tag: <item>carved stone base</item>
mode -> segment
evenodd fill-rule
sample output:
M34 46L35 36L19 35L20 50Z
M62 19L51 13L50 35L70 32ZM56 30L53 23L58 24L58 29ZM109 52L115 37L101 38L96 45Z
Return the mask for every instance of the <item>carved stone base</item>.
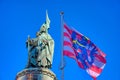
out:
M46 68L28 68L26 69L25 69L17 74L16 79L17 80L57 80L56 75L50 70Z

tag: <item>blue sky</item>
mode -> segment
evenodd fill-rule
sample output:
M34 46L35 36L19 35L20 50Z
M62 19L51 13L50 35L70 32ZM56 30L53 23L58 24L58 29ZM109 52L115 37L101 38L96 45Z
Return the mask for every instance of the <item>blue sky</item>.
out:
M120 55L119 51L120 49L119 44L120 46L120 36L119 38L120 32L120 1L118 0L9 0L11 1L4 0L0 0L0 80L14 80L16 76L17 72L18 72L24 69L27 62L27 50L25 46L25 43L28 35L29 35L33 38L40 27L45 20L45 12L47 8L49 15L51 22L51 23L49 32L55 41L55 49L54 54L53 69L52 67L53 72L57 75L58 80L60 80L61 73L59 69L60 61L60 51L61 45L59 42L61 41L61 37L60 35L61 31L60 20L60 11L64 11L64 19L67 24L71 27L73 27L80 32L88 37L107 55L106 57L107 63L102 73L97 79L100 80L119 80L119 73L120 69L119 68L120 64L119 59ZM65 57L66 64L65 71L65 80L92 80L92 78L83 70L79 68L77 64L74 60L67 57Z

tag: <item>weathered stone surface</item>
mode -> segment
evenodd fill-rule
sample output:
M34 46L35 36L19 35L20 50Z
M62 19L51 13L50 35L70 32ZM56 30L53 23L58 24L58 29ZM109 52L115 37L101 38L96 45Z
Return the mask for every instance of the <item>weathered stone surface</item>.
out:
M50 70L46 68L29 68L25 69L18 73L16 77L16 80L57 80L56 77L56 75Z

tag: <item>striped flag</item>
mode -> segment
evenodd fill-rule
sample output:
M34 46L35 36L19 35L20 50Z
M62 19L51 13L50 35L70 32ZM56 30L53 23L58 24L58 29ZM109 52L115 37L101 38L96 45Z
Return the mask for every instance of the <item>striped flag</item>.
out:
M74 61L75 59L79 67L87 71L88 74L95 80L96 80L96 79L101 73L106 63L105 55L106 56L94 43L93 43L86 37L80 33L75 30L71 29L65 24L64 25L64 37L63 46L64 44L63 55L66 56L67 56L74 59Z

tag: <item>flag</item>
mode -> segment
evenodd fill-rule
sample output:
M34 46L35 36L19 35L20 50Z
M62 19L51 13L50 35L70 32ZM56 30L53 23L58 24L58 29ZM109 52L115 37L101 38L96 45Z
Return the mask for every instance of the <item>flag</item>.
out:
M93 42L92 42L85 36L73 29L70 29L65 23L64 26L64 33L63 31L64 36L63 47L64 45L63 54L65 56L67 56L74 59L74 61L75 59L79 67L87 71L88 74L95 80L96 80L96 79L101 73L106 63L105 55L106 56Z

